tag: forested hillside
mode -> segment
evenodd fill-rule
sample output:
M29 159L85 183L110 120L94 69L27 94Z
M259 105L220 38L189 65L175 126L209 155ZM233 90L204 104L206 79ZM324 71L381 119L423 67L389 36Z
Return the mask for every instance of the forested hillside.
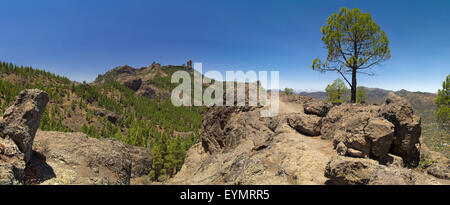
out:
M153 170L150 177L155 181L161 176L172 175L180 169L183 162L186 150L197 140L202 118L205 108L201 107L174 107L168 98L157 96L152 98L136 95L134 91L128 87L119 83L112 78L96 84L91 84L74 82L65 77L60 76L41 70L28 67L18 66L11 63L0 62L0 115L6 109L21 90L32 88L36 88L46 91L50 97L50 101L45 112L41 117L40 130L72 132L78 131L83 132L94 138L114 138L130 145L148 147L152 153L154 161ZM168 94L174 86L170 82L170 78L166 75L181 69L189 70L185 67L181 66L166 68L162 66L158 74L152 77L151 82L154 86L165 90Z

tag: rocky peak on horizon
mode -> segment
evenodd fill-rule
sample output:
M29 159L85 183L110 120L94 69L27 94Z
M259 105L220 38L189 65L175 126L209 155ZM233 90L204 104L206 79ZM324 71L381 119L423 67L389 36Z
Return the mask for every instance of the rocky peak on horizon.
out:
M187 65L175 66L171 65L161 66L161 64L154 62L147 67L138 68L134 68L128 65L120 66L116 67L102 75L98 75L92 84L97 85L103 84L108 81L115 81L129 88L134 91L137 95L150 98L154 98L158 96L164 99L169 97L171 90L167 88L167 85L162 86L161 81L167 82L166 78L170 77L167 70L172 69L170 72L174 72L172 70L180 70L192 71L192 61L188 60ZM168 80L170 84L170 78Z

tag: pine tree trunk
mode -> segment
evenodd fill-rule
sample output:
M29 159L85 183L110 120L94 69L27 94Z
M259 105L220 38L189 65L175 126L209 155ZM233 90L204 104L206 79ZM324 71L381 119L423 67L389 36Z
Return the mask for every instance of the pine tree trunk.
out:
M352 79L351 94L351 103L356 103L356 90L357 86L356 75L356 69L353 68L352 73Z

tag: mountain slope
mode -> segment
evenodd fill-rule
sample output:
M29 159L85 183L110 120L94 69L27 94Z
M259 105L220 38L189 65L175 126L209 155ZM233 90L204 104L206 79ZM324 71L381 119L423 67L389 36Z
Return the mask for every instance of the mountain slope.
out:
M184 66L161 67L157 69L147 68L138 70L130 67L125 68L130 71L144 73L143 71L148 70L148 76L154 75L145 79L148 86L157 90L154 96L147 96L133 90L126 84L122 84L113 78L105 77L91 84L72 82L67 78L29 67L17 66L11 63L0 62L0 69L0 115L21 90L33 88L41 89L49 94L50 100L45 111L41 117L40 130L74 132L81 131L94 138L114 138L127 144L132 145L146 147L152 151L155 149L162 150L164 156L163 163L170 164L167 170L175 171L180 168L183 162L185 151L196 141L202 118L202 114L205 109L201 107L175 107L164 95L171 92L173 86L167 76L177 70L190 70Z

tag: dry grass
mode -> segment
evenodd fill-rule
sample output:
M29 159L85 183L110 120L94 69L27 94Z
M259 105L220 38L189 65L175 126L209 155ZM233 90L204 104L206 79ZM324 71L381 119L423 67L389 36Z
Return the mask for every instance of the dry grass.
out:
M447 128L445 128L436 123L430 123L426 124L422 124L422 140L431 150L442 153L448 158L450 158L450 130Z

